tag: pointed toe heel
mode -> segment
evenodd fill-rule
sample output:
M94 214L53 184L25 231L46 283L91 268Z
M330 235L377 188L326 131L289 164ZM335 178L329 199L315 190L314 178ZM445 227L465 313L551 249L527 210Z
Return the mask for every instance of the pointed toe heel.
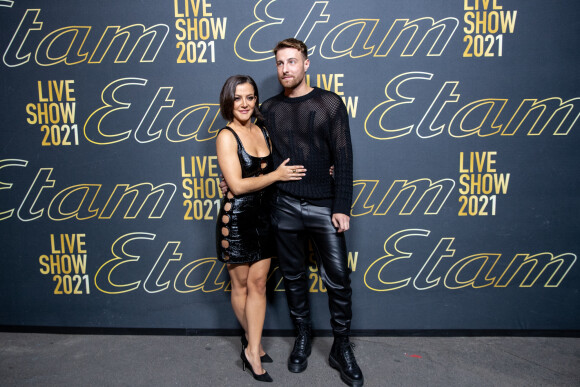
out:
M254 379L261 382L273 382L273 380L270 375L266 372L262 374L256 374L254 371L245 354L245 350L244 349L241 353L242 367L245 372L246 368L250 371Z
M273 359L266 353L265 354L261 356L261 362L264 363L273 363ZM245 332L241 337L242 351L248 346L248 342L246 337L245 336Z
M266 353L262 356L261 357L261 362L264 363L273 363L273 359Z

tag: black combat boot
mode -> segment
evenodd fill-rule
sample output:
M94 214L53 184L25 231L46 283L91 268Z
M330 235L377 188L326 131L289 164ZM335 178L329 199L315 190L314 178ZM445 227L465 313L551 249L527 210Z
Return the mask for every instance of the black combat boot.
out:
M350 343L348 337L335 337L334 342L329 357L329 362L332 367L340 371L341 378L347 385L359 387L364 385L364 379L361 371L356 361L352 348L353 344Z
M307 367L307 360L311 353L311 345L312 341L311 336L311 328L309 323L298 323L297 325L298 335L295 341L293 349L288 359L288 369L290 372L297 373L303 372Z

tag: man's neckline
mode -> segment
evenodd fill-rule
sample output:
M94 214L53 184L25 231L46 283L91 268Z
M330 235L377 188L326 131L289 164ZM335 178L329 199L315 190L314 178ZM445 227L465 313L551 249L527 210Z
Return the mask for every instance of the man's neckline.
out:
M284 99L288 101L298 101L309 98L314 94L316 93L319 88L317 87L312 87L312 91L311 89L308 93L298 96L294 97L290 97L285 95L284 92L281 93Z

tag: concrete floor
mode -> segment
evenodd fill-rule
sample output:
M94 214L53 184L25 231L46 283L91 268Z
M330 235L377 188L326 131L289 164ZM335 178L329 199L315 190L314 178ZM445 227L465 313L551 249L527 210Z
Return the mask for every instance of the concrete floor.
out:
M0 386L241 386L260 385L241 366L239 336L189 336L21 333L0 332ZM580 338L544 337L354 337L356 358L365 376L365 386L580 386ZM293 343L293 337L263 337L263 345L275 363L264 365L277 386L343 386L338 372L330 367L327 359L333 341L330 337L315 338L313 351L306 372L299 374L287 372L286 359Z

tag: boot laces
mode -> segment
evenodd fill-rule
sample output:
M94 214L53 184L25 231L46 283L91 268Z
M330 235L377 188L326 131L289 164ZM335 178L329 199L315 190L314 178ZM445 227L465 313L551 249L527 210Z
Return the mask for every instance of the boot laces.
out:
M295 341L294 346L294 351L305 351L308 344L308 341L310 337L310 330L309 326L304 324L300 324L299 326L298 324L298 336Z
M345 362L349 367L353 367L357 365L356 360L354 354L355 344L351 342L345 341L347 342L342 342L340 345L340 352L343 356Z

